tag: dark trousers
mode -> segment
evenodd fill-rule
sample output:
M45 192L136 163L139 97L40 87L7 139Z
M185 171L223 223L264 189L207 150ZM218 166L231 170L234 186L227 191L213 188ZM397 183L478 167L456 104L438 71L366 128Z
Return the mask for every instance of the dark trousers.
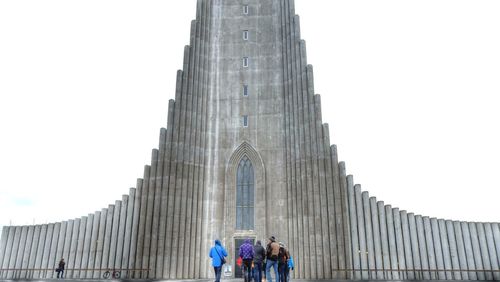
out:
M57 278L65 278L63 277L64 273L64 269L60 269L57 273Z
M246 282L250 282L252 278L252 264L253 260L251 259L244 259L243 262L243 269L244 281Z
M285 263L280 263L278 266L279 271L279 275L280 281L278 282L287 282L288 272L289 272L288 265Z
M259 263L255 262L254 265L254 281L257 282L262 282L262 278L263 266L262 262Z
M215 275L215 282L220 282L221 274L222 270L222 266L218 266L220 267L214 267Z

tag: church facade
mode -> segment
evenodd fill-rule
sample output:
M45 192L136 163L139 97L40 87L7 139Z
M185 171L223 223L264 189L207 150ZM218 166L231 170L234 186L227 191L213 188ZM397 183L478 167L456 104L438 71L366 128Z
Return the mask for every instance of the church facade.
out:
M197 18L192 21L190 43L184 50L184 64L178 72L175 99L169 101L167 128L161 128L159 147L152 150L151 164L144 167L144 176L128 194L106 208L76 219L41 225L3 227L0 244L0 278L55 278L53 268L61 257L66 258L67 278L102 278L106 270L117 270L123 278L187 279L213 277L213 271L207 254L215 239L220 239L227 248L233 276L237 275L236 252L241 240L247 238L264 241L273 235L286 244L296 263L293 277L305 279L423 279L488 280L500 278L500 225L496 223L459 222L418 215L391 207L362 191L337 157L336 146L330 143L328 125L321 121L321 97L314 92L313 67L307 64L305 40L301 40L299 18L294 12L294 0L197 0Z

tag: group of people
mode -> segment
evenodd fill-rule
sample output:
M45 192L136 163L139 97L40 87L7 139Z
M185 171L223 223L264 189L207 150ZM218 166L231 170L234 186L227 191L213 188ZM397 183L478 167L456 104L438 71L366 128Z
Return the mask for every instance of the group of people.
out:
M272 282L271 271L272 267L274 270L276 282L289 282L289 273L294 267L293 260L285 245L281 242L278 243L275 237L271 236L265 249L260 240L253 246L250 239L246 239L239 249L239 256L242 260L243 276L245 282L251 282L252 278L256 282L262 282L263 277L262 273L265 269L265 276L268 282ZM225 257L227 257L227 252L219 240L215 240L215 245L210 249L209 256L212 260L212 264L214 268L215 276L215 282L220 282L222 268L225 263Z

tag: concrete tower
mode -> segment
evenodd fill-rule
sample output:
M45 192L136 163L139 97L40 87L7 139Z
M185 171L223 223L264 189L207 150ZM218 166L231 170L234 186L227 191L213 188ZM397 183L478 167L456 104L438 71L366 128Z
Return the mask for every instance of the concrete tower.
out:
M425 217L391 207L362 191L346 173L344 162L338 162L336 147L330 144L328 126L322 123L320 95L315 95L312 65L307 65L305 43L300 37L299 17L295 15L293 0L197 0L197 19L192 22L190 45L185 47L183 69L178 71L175 100L169 100L167 129L161 129L159 147L152 151L151 165L145 166L144 175L130 193L106 208L78 219L42 225L3 227L0 244L0 278L54 278L53 269L60 257L67 258L67 278L101 278L106 269L120 269L121 277L138 278L203 278L213 276L207 254L215 239L220 239L229 251L228 264L235 269L235 253L242 238L264 240L273 234L288 247L296 263L295 278L325 279L499 279L500 227L498 223L468 223Z

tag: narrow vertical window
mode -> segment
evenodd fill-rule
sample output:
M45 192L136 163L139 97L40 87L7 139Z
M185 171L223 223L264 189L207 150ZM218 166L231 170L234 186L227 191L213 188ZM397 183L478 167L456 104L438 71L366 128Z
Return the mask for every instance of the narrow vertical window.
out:
M243 33L243 40L248 40L249 38L249 31L248 30L244 30Z
M236 178L237 178L236 189L236 230L254 230L254 171L253 166L251 162L247 156L243 156L238 166Z
M248 67L249 65L249 58L248 57L244 57L243 60L243 67Z
M249 13L249 9L248 5L244 5L243 8L243 14L248 15Z
M243 85L243 96L248 96L249 95L248 90L248 85Z
M243 125L244 127L248 127L248 117L249 116L245 115L243 117Z

